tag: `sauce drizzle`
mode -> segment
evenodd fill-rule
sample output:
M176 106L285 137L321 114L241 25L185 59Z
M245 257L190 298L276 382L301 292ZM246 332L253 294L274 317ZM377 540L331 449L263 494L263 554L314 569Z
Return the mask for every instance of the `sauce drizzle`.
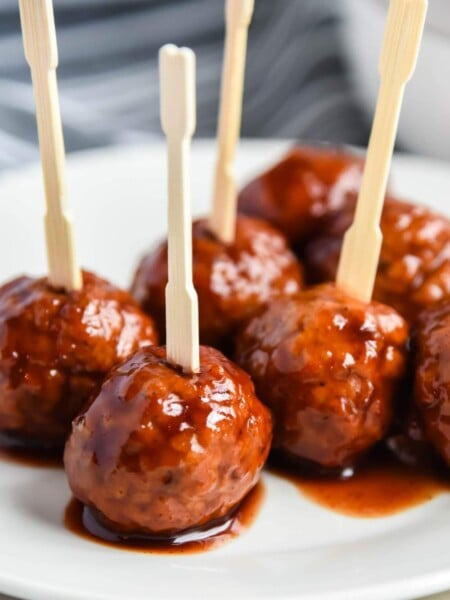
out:
M173 538L161 538L142 535L126 536L118 534L104 527L98 519L93 511L74 498L67 505L64 516L64 525L71 532L90 541L123 550L134 551L145 553L174 554L192 554L212 550L235 538L251 526L258 514L265 496L265 490L263 485L260 481L246 497L234 513L223 520L210 524L205 528L194 529L183 533Z
M387 451L381 450L367 460L351 478L327 478L323 476L295 472L293 468L277 463L269 468L271 472L292 482L305 497L325 508L344 515L359 518L377 518L390 516L424 503L445 492L450 493L450 478L440 471L437 466L421 467L402 464Z

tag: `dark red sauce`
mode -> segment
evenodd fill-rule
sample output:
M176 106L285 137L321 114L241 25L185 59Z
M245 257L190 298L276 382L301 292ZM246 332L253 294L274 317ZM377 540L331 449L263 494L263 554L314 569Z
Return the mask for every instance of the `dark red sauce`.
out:
M297 486L302 495L327 509L346 515L359 518L376 518L390 516L431 500L438 495L445 492L450 493L450 476L436 465L430 465L426 467L408 466L401 463L387 451L379 451L374 454L350 477L348 472L339 477L327 477L323 475L316 475L303 470L301 474L292 467L276 463L269 468L272 473L288 479Z
M252 525L264 500L265 492L264 485L260 482L247 496L234 513L219 521L211 524L204 528L190 530L172 538L167 538L143 536L128 536L118 534L108 529L103 525L94 511L73 498L66 507L64 518L64 525L70 531L90 541L124 550L148 553L178 554L185 553L197 553L212 550L238 536Z
M63 463L62 456L63 448L47 447L40 445L27 442L13 436L5 434L0 434L0 461L3 461L25 466L45 468L63 468Z

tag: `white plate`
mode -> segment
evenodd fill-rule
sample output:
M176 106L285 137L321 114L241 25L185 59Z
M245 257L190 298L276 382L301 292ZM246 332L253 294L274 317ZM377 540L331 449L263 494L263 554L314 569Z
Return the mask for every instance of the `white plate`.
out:
M122 551L91 543L64 530L61 520L69 495L63 472L17 466L0 462L0 591L32 600L129 600L266 598L313 600L404 600L450 588L450 495L441 495L428 503L393 517L369 520L349 518L327 511L301 497L294 485L270 475L263 476L267 487L266 501L254 526L238 539L210 553L195 555L150 555ZM142 148L95 152L70 159L70 199L75 213L80 254L85 265L123 285L129 282L133 265L147 244L165 233L164 155L163 145ZM39 168L31 168L0 177L1 218L0 223L0 281L23 271L39 273L45 269L41 221L43 206ZM397 190L449 213L450 169L444 165L411 158L398 158L395 168ZM193 175L195 213L207 210L214 153L212 144L199 142L194 148ZM277 158L285 144L259 142L242 145L238 171L244 179Z

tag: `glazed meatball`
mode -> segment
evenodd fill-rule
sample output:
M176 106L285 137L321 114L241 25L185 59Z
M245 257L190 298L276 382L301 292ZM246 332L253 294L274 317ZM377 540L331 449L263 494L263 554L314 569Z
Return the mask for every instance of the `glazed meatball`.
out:
M284 233L294 247L300 248L305 241L317 233L322 224L323 218L344 208L349 202L353 203L360 186L363 162L360 158L339 149L319 147L295 147L285 158L268 171L247 185L239 195L239 211L245 214L267 220Z
M72 432L66 445L64 460L69 483L75 496L86 505L93 508L101 524L116 532L127 534L139 534L169 538L184 531L204 526L211 522L227 517L256 483L269 451L272 429L270 412L256 398L250 377L215 349L201 347L201 368L198 374L186 374L167 362L165 347L153 347L141 351L113 370L105 381L98 396L86 411L74 421Z
M278 296L295 294L300 290L302 283L302 272L299 263L287 246L285 238L269 225L259 220L238 216L235 241L227 245L217 240L209 231L207 221L203 220L196 222L193 227L193 279L199 301L200 337L201 343L227 350L237 327L258 308ZM132 288L132 293L143 308L154 316L163 335L165 327L165 289L168 277L167 246L166 241L155 252L144 257L137 271Z
M412 323L421 310L450 295L450 221L444 217L436 214L425 208L395 199L388 199L385 204L381 222L381 228L384 236L374 293L375 299L393 307ZM309 279L316 282L334 280L338 264L343 235L352 221L353 215L352 211L345 211L330 221L324 231L324 236L311 242L306 251L305 256Z
M155 330L151 319L142 313L130 295L88 272L83 272L83 290L68 293L50 288L46 279L18 278L0 288L0 432L13 440L45 447L62 447L70 430L71 422L92 394L97 391L106 373L116 364L138 349L157 342Z
M449 467L450 465L450 300L445 300L435 307L425 311L420 315L414 337L416 353L416 363L414 393L414 401L420 420L426 440L431 443Z
M327 469L339 469L352 466L363 454L384 436L392 420L395 405L397 387L404 373L408 329L403 319L392 309L377 303L365 304L353 300L329 284L308 290L291 299L280 299L251 320L237 340L237 362L253 377L258 395L273 411L275 420L274 447L290 460L303 461Z

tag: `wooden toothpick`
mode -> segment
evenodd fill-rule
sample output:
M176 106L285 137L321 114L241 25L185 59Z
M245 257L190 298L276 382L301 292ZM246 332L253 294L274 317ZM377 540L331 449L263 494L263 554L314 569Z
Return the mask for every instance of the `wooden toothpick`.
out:
M195 128L196 113L195 102L195 55L190 49L167 45L160 50L161 119L163 130L167 138L168 158L168 283L166 289L166 318L167 358L173 364L181 366L185 372L197 372L200 366L199 349L198 301L192 280L192 241L190 187L190 144Z
M234 242L235 232L237 201L237 195L234 168L235 153L240 133L248 30L254 10L254 0L226 0L226 31L225 52L222 81L218 134L218 156L215 173L213 193L213 206L210 221L210 228L217 238L226 243Z
M382 236L379 223L381 216L405 86L414 71L419 51L428 4L427 0L391 0L380 60L380 69L381 83L362 182L353 223L345 236L336 281L338 287L355 298L368 303L372 297L382 242Z
M82 287L82 275L76 257L72 222L67 212L66 189L66 176L65 153L56 76L58 57L52 0L19 0L25 55L31 70L36 106L39 141L47 207L45 219L46 240L49 272L48 281L53 287L66 289L66 291L77 290Z

